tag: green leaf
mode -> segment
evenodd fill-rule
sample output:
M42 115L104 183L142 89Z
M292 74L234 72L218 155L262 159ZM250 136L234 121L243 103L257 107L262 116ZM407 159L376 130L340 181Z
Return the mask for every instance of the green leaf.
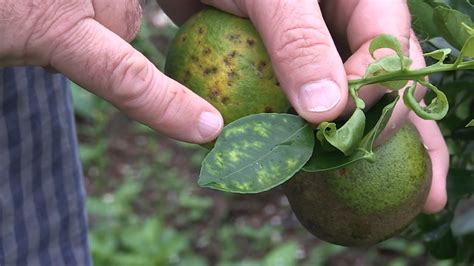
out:
M437 26L439 31L444 38L451 44L455 47L460 50L463 45L468 38L469 34L462 25L463 23L471 27L474 26L474 24L469 16L458 11L454 9L449 8L442 6L438 6L434 9L433 18L433 23Z
M349 92L354 101L356 108L363 109L365 108L365 102L358 96L358 92L361 87L363 86L359 85L349 84Z
M417 0L409 0L408 2L411 15L412 15L412 26L416 33L424 39L428 39L433 37L438 36L438 31L436 27L433 22L433 7L427 3L423 1Z
M474 1L472 0L442 0L444 1L448 1L450 7L459 11L467 15L472 18L474 17Z
M349 248L342 246L326 243L328 242L322 242L314 247L308 255L303 266L319 266L328 265L328 261L330 261L331 257L336 256L339 254L346 254L344 252L351 248Z
M462 24L464 28L465 28L469 35L473 36L474 34L474 28L470 27L466 24L463 22Z
M373 147L375 140L385 127L399 98L398 96L393 99L392 94L388 94L371 109L367 117L378 119L374 122L367 120L366 124L372 126L371 128L366 130L367 132L356 148L355 152L348 156L344 155L338 151L328 151L321 148L321 143L316 141L312 157L302 169L309 172L316 172L336 169L353 163L363 159L374 160Z
M363 150L357 150L352 154L350 156L346 156L338 151L326 151L322 148L320 143L316 141L314 149L313 155L307 163L303 168L304 171L311 172L315 172L332 170L340 168L346 166L363 159L372 160L374 156L371 152Z
M430 57L439 61L438 62L437 64L442 64L446 58L451 52L451 49L447 48L443 49L436 50L428 53L426 53L423 55L426 57Z
M399 57L395 55L390 56L386 56L376 60L368 66L365 73L364 78L372 77L387 73L392 72L400 71L402 68L401 61ZM392 90L398 90L402 88L407 84L408 80L398 80L394 81L391 81L379 83L382 85ZM406 67L410 66L412 62L410 58L403 57L403 65Z
M474 172L472 169L471 171L463 169L449 169L447 181L447 188L448 198L453 201L466 197L474 193Z
M284 182L293 176L305 164L312 154L315 139L313 131L308 123L298 116L287 114L262 113L245 117L235 121L226 126L217 140L215 147L211 150L202 163L201 171L198 184L202 186L230 192L243 193L256 193L268 190Z
M352 115L340 129L336 129L335 123L329 123L325 122L321 123L318 127L317 135L319 140L323 142L326 141L331 145L336 148L342 152L347 156L351 154L356 146L362 138L364 133L365 123L365 116L364 112L360 109L356 108Z
M385 95L385 99L380 102L384 103L387 101L391 101L384 106L378 119L374 126L370 130L364 137L361 142L360 148L372 151L374 142L386 126L399 99L398 95L394 97L395 93L391 94ZM370 120L366 123L370 124ZM375 108L379 108L377 105Z
M460 55L460 57L474 57L474 36L472 36L468 38L468 39L461 50Z
M425 107L421 107L414 95L417 83L418 82L414 82L404 93L403 98L405 105L413 111L420 117L424 119L435 120L441 120L447 113L449 109L449 104L446 95L436 87L431 84L426 82L420 81L420 83L428 88L435 93L436 97L432 99L429 105Z
M391 35L385 34L381 34L373 39L370 44L369 47L369 51L371 55L374 59L376 59L374 55L375 51L382 48L386 48L391 49L395 51L399 59L399 61L401 65L401 69L404 69L408 66L405 63L404 57L399 40L395 37Z
M399 90L405 87L405 86L408 82L408 80L399 80L397 81L393 81L381 82L380 84L385 87L391 90Z
M288 243L287 243L280 246L271 251L271 253L267 255L264 259L263 266L291 266L296 265L297 260L298 248L298 244L293 241Z
M452 264L453 265L472 265L472 262L474 262L474 234L469 234L471 235L465 235L462 237L457 239L458 241L458 248L456 256Z
M434 257L438 259L446 259L453 258L457 251L457 245L455 237L454 237L450 228L448 224L443 224L442 226L424 236L424 241L428 247L430 254Z
M474 119L473 119L465 126L468 127L474 127Z

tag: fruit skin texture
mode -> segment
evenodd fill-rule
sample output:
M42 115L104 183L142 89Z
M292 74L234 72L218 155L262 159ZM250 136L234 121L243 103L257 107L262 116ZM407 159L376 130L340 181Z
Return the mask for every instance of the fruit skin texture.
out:
M255 113L272 112L282 113L287 111L290 105L280 87L272 67L271 62L261 39L250 21L215 9L209 8L194 15L181 27L170 47L167 57L165 68L166 74L189 88L209 102L220 111L223 116L225 125L239 118Z
M376 159L374 163L364 160L336 170L312 173L301 171L283 185L284 191L297 218L306 229L316 236L324 240L335 244L347 246L368 246L386 239L402 231L421 211L427 197L431 183L431 163L424 147L420 141L417 131L407 123L393 138L376 148L375 153Z

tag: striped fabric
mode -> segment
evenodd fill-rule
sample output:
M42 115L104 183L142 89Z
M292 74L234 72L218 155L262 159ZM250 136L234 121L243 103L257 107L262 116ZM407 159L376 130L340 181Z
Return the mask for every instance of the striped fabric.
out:
M0 68L0 265L91 265L87 241L86 214L84 204L85 193L77 147L71 99L67 81L62 75L46 73L42 68L26 67Z

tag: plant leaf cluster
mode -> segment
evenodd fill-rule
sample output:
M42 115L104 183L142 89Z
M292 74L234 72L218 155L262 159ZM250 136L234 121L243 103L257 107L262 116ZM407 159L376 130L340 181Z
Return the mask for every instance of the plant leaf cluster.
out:
M355 111L349 119L339 126L337 122L322 122L313 133L311 126L296 115L282 114L260 114L244 117L226 126L213 149L203 161L198 183L202 186L210 187L224 191L238 193L257 193L271 189L286 181L301 169L312 172L336 169L363 159L374 161L374 142L385 127L399 99L397 92L408 84L403 94L404 104L423 119L440 120L448 113L449 107L446 95L426 79L427 75L443 72L470 69L474 69L474 38L474 34L467 39L454 63L446 63L445 60L450 53L450 49L441 49L430 52L424 55L436 60L434 64L418 69L410 69L411 60L403 55L399 41L391 35L381 35L373 39L368 50L375 60L369 65L363 78L349 81L350 94L356 104ZM363 110L366 106L357 93L364 86L375 83L382 84L391 92L371 110L371 116L367 117ZM418 84L427 88L434 95L428 105L422 106L414 96ZM376 51L383 48L392 50L395 55L380 58L376 58ZM473 30L466 26L465 31Z

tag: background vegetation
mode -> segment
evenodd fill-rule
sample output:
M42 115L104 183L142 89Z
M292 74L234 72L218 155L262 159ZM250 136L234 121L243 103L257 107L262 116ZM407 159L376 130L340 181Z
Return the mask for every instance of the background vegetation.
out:
M474 247L474 202L469 197L474 191L474 130L465 126L474 115L474 72L451 73L431 77L449 97L451 109L447 117L440 122L451 152L451 167L448 184L449 204L444 211L436 215L421 215L416 222L399 237L391 239L370 248L345 248L320 241L307 233L300 225L289 208L287 200L279 189L256 195L240 195L228 194L198 187L196 182L200 163L207 150L198 146L170 140L129 119L105 102L75 86L73 90L81 154L88 193L87 207L89 214L91 249L95 265L309 265L435 265L472 264ZM468 0L432 1L412 0L411 4L415 27L426 51L450 46L455 52L459 49L460 21L472 23L474 7ZM152 2L147 0L142 29L133 45L162 69L167 45L177 30Z

